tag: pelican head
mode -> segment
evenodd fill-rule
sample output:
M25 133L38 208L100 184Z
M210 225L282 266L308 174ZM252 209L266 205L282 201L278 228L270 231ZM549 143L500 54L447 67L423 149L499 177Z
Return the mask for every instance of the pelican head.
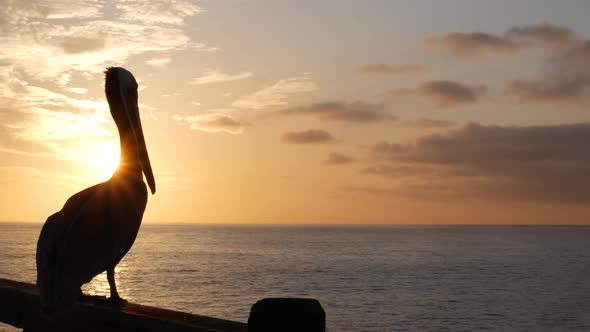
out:
M138 85L133 75L126 69L119 67L110 67L105 72L105 90L111 113L112 116L118 128L122 144L121 148L122 154L121 163L126 162L137 163L145 175L147 182L152 194L156 193L155 182L144 138L138 107ZM134 151L125 151L127 146L129 150L136 150ZM130 154L132 155L124 155L124 153Z

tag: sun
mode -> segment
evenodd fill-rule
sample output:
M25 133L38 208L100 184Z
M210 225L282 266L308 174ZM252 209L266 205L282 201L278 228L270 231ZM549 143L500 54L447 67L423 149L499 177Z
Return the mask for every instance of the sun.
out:
M95 149L95 157L92 162L94 167L103 175L112 175L115 171L119 163L120 156L120 152L119 148L115 145L111 143L107 142L97 142Z

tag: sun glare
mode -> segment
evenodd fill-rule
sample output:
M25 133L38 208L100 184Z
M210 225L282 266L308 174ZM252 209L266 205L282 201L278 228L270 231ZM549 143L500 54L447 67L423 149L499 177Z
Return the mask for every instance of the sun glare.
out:
M101 174L109 176L115 171L117 167L119 162L120 154L119 148L115 145L110 143L105 142L97 143L95 151L96 151L95 159L93 161L94 166Z

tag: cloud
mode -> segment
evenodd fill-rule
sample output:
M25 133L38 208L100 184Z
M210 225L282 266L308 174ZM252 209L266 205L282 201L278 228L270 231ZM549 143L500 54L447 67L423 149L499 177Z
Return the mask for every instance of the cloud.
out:
M408 119L402 120L397 124L401 127L410 128L436 128L451 127L456 125L456 122L443 120L432 119L424 118L419 119Z
M322 120L328 121L343 122L370 123L394 121L398 118L386 112L386 105L382 104L373 104L362 101L358 101L351 103L347 103L336 101L313 103L312 104L279 110L274 113L277 115L288 116L301 115L314 116Z
M569 43L578 38L576 33L569 27L558 25L548 22L542 22L534 25L519 27L514 27L508 30L505 35L505 38L512 40L528 41L533 42L542 42L549 45L557 45L557 46Z
M78 87L68 87L63 89L66 91L71 92L77 94L85 94L89 91L87 89Z
M3 124L12 139L3 142L11 142L9 148L3 147L3 152L33 157L47 157L81 164L89 168L96 168L97 151L99 151L101 146L112 145L113 135L112 131L105 125L110 121L108 112L98 111L87 111L80 114L66 111L60 111L38 107L30 109L21 109L19 119L11 119L9 123ZM26 146L36 146L40 147L32 150ZM96 169L100 172L105 170Z
M456 106L462 104L475 102L477 100L486 93L487 89L484 85L476 86L472 86L458 82L445 80L438 80L436 81L430 81L422 83L418 88L417 92L422 95L428 97L433 100L438 107L447 107Z
M556 77L552 80L533 80L529 81L517 80L510 83L507 89L507 93L520 101L545 102L551 103L574 104L579 103L589 95L587 90L590 86L590 76L580 76L576 77Z
M405 177L417 175L421 175L428 174L432 172L431 168L427 166L404 165L400 166L383 165L379 165L375 166L368 167L360 171L365 174L377 175L385 177L394 178Z
M91 52L99 50L105 47L105 40L98 38L77 37L71 36L67 36L69 37L64 37L60 45L66 54L77 54Z
M357 161L356 158L340 153L336 152L335 152L330 152L327 159L325 162L326 164L333 165L340 165L353 163Z
M64 74L81 73L100 73L105 66L124 63L130 56L150 52L166 52L191 47L204 49L208 46L192 42L182 29L186 18L198 14L199 10L191 1L130 1L120 2L112 7L106 7L103 1L30 1L10 1L0 13L0 42L3 46L0 61L13 66L36 80L54 80ZM63 24L63 19L68 19L67 25Z
M422 72L425 70L425 66L421 64L406 64L398 65L376 64L369 64L362 66L358 69L360 73L371 75L397 75L412 74Z
M590 162L590 156L580 154L582 144L590 138L590 124L586 123L578 124L546 126L516 127L488 126L472 124L441 134L430 135L419 138L414 144L400 144L381 142L371 146L371 152L380 159L389 160L443 164L448 163L473 163L477 165L481 164L507 160L531 161L540 162L554 159L575 161L583 159Z
M170 63L171 63L172 59L169 57L162 57L158 58L152 58L146 61L146 64L156 67L163 68Z
M87 98L69 98L70 93L82 95L87 93L87 89L67 86L70 81L91 79L100 82L103 78L102 72L107 65L119 65L134 55L164 53L193 47L207 48L192 41L183 30L186 18L196 15L199 11L192 1L125 1L110 5L103 1L90 0L84 1L57 0L53 1L28 0L4 2L0 11L0 43L2 47L0 54L0 97L2 109L9 113L2 125L14 140L40 145L47 149L47 156L70 161L89 163L94 159L92 150L95 145L110 139L113 133L107 124L111 121L105 99ZM154 109L140 103L140 110ZM20 149L12 149L16 154Z
M416 95L430 99L434 103L436 107L443 108L453 107L476 102L487 93L487 87L484 85L470 85L459 82L447 80L434 80L424 82L417 87L412 89L402 89L392 90L386 93L388 96L393 97L408 95Z
M83 99L71 98L63 94L31 84L24 80L12 66L0 66L0 95L4 96L6 105L16 109L21 109L25 112L30 113L43 108L54 108L58 106L62 107L64 111L78 112L86 110L108 111L108 104L103 99ZM77 93L85 92L85 89L79 90L81 88L74 88ZM68 89L72 92L72 87Z
M10 66L0 67L0 95L5 96L0 114L2 141L5 146L0 147L3 152L24 156L53 158L84 165L86 167L96 168L97 152L101 146L112 143L113 135L110 116L107 102L102 99L86 99L72 98L60 93L33 85L22 79L21 75Z
M226 82L241 80L251 77L253 74L250 72L241 72L237 74L228 74L221 72L217 70L206 70L202 76L194 78L189 84L195 84L199 85L206 84Z
M566 125L515 127L487 126L472 124L441 134L423 136L414 143L408 144L381 142L374 144L368 149L370 158L376 164L362 171L365 173L398 179L402 186L390 190L390 193L454 199L464 198L504 200L543 201L555 203L590 203L590 187L586 185L590 180L590 155L583 153L590 138L590 123Z
M456 125L454 121L449 121L423 118L419 119L399 119L394 115L387 113L387 106L384 104L376 104L360 101L349 103L334 101L329 102L323 102L283 109L272 113L277 116L313 116L324 121L361 123L395 122L397 126L408 128L438 128L451 127Z
M431 49L441 50L452 54L456 56L484 56L490 54L514 54L525 49L538 46L559 47L566 45L578 39L577 34L570 28L548 22L541 22L536 24L520 27L513 27L509 29L502 35L498 35L482 32L456 32L445 35L441 37L430 37L424 40L424 45Z
M182 25L184 22L184 17L193 16L202 12L202 9L196 5L193 1L187 0L177 0L173 1L163 0L127 0L115 4L116 8L120 10L120 18L124 21L136 21L145 24L155 24Z
M0 127L0 151L6 153L14 154L23 156L40 157L51 157L53 151L40 142L33 142L20 139L15 135L13 130L9 127L14 124L6 124L7 120L6 114L8 110L1 109L0 112L0 119L3 123Z
M316 130L312 129L298 132L287 132L282 136L281 141L285 143L298 144L320 144L329 143L334 141L334 137L328 132L323 130Z
M78 19L99 17L100 11L103 7L103 3L95 0L82 0L78 1L56 0L50 2L38 0L30 0L26 1L3 1L2 6L2 11L0 11L0 31L5 32L23 31L20 28L27 22L40 19L49 20Z
M240 108L259 110L264 108L276 106L281 106L287 104L286 99L290 96L296 94L314 91L319 89L319 87L312 79L309 74L280 80L274 84L248 95L243 96L231 104L232 106Z
M574 40L569 45L563 44L555 50L553 55L547 62L541 72L536 78L525 80L514 80L507 85L506 93L521 102L531 102L549 104L549 105L558 104L562 106L587 106L590 101L590 40Z
M376 196L401 196L400 190L396 189L388 188L380 188L364 186L344 186L340 188L340 190L346 192L359 193Z
M85 114L80 114L37 108L26 113L34 118L30 121L7 125L7 127L13 129L15 136L26 141L40 143L54 150L59 150L62 141L66 145L71 145L68 141L73 141L87 137L108 137L112 134L104 128L103 124L109 121L106 112L96 111Z
M210 113L210 114L187 116L181 116L175 115L173 119L187 123L190 129L208 132L223 132L231 134L241 134L245 128L251 124L236 119L230 115L219 113Z
M522 45L503 37L481 32L462 33L456 32L440 37L435 37L429 38L424 41L425 45L430 48L443 50L457 56L467 56L484 55L491 52L496 53L503 53L508 54L515 53L521 49Z

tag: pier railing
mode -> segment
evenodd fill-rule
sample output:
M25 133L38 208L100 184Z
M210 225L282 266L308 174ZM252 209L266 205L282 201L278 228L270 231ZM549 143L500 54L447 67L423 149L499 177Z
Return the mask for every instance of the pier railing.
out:
M0 322L21 328L26 332L67 331L124 331L149 332L153 331L170 332L236 332L297 331L325 331L325 314L318 301L310 299L264 299L255 304L252 308L249 320L249 325L244 323L147 306L128 302L116 307L89 302L77 303L65 313L48 316L40 312L38 291L36 285L0 278Z

